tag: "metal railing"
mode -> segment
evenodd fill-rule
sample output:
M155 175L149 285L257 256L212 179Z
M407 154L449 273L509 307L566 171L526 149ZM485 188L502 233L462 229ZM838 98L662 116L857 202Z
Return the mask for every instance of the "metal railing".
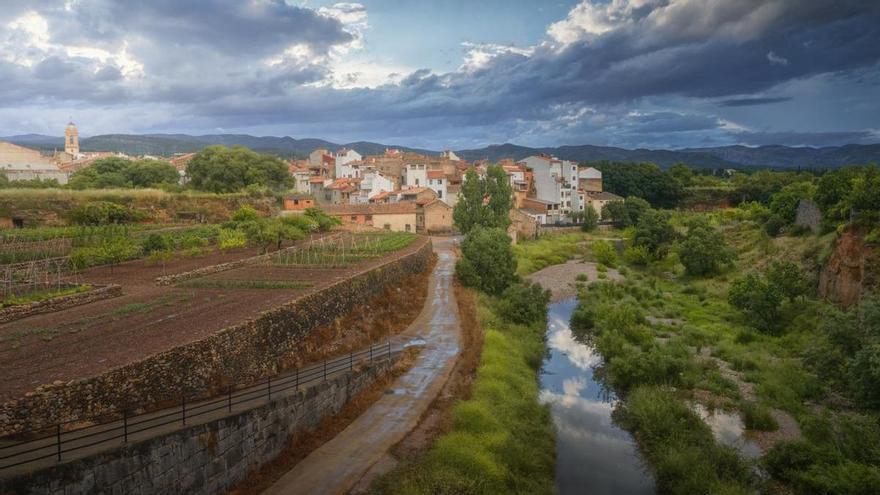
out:
M66 421L41 430L42 436L7 444L0 443L0 476L4 470L35 463L51 464L73 459L72 454L88 449L98 451L124 445L136 434L140 440L151 438L149 432L175 424L182 428L187 427L187 422L216 412L219 417L232 413L235 407L246 403L250 406L237 408L239 413L267 403L288 391L296 391L301 387L323 382L335 374L352 371L356 365L389 359L401 352L405 346L393 350L390 340L386 343L372 345L368 348L339 357L259 381L228 388L225 394L197 400L188 399L185 393L181 395L179 406L171 407L156 407L151 411L133 414L126 409L112 417L104 416ZM91 422L88 426L72 427L75 423ZM14 436L32 436L30 432L14 434Z

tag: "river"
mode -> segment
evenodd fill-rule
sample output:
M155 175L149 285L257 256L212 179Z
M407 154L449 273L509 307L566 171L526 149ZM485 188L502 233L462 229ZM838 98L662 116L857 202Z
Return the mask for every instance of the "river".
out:
M556 489L559 494L651 494L655 492L654 482L647 470L631 435L614 424L611 414L617 399L593 374L602 361L601 355L591 346L578 341L572 333L569 322L577 303L576 299L568 299L549 306L547 337L549 353L544 362L540 378L542 402L550 405L557 432Z

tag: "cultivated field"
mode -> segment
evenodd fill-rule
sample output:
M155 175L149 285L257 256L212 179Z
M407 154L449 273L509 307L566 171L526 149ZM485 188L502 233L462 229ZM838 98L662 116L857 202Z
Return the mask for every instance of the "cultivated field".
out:
M123 288L123 296L47 314L37 315L0 326L0 374L5 378L0 384L0 401L9 400L42 384L90 376L199 339L279 305L402 255L416 251L427 239L391 234L386 238L370 238L357 236L345 246L359 245L361 249L354 254L348 246L345 261L327 263L338 250L325 242L315 258L247 266L181 282L173 286L158 286L155 278L258 255L259 248L242 248L224 251L210 250L201 255L174 259L164 262L142 259L122 263L113 267L97 267L86 270L75 277L76 282L91 284L120 284Z

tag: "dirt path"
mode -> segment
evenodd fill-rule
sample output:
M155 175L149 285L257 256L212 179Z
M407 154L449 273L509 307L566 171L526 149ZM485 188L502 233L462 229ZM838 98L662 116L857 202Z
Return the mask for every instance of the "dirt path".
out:
M395 462L388 451L412 430L450 376L459 350L460 333L458 312L452 285L455 257L450 238L434 238L434 248L439 258L430 282L427 302L421 313L403 335L413 338L423 338L427 343L412 368L396 380L383 397L376 402L337 436L314 451L267 490L265 494L343 494L357 487L369 486L371 480L391 469Z

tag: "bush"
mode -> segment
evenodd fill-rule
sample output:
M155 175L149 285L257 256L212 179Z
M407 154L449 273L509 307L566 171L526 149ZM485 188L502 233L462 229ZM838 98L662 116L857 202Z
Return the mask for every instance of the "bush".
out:
M740 407L743 414L743 419L747 429L759 431L775 431L780 427L768 407L763 405L747 402Z
M616 251L612 244L608 241L602 240L598 240L593 242L591 247L593 255L597 262L610 267L616 266L618 260Z
M257 210L252 207L247 205L243 205L234 211L231 218L234 222L244 222L253 221L257 220L261 218Z
M750 314L757 327L762 330L771 330L778 326L780 316L779 307L782 302L783 295L779 289L756 274L752 273L731 283L728 294L728 302L733 306Z
M124 206L115 203L103 201L91 201L82 206L73 209L70 214L70 218L72 222L78 225L98 226L102 225L119 224L129 223L135 220L141 220L143 216L134 213Z
M771 215L766 222L764 227L767 234L774 237L778 236L781 232L786 223L785 219L778 215Z
M516 272L517 262L511 247L511 239L503 230L495 228L489 229L478 227L470 231L461 244L462 257L456 264L456 276L464 285L477 288L487 293L495 295L501 294L505 289L517 280Z
M306 217L314 222L318 225L318 230L322 232L331 230L334 226L341 225L341 220L336 217L328 215L318 208L308 208L305 212Z
M632 244L635 246L644 246L654 259L663 259L668 252L669 246L675 239L676 234L674 229L670 223L670 216L667 212L663 212L654 210L648 210L643 213L634 231Z
M143 252L148 255L154 252L161 251L165 251L171 249L171 244L168 238L158 233L150 233L145 239L142 245Z
M773 285L786 297L791 301L807 293L808 289L808 283L803 273L798 265L790 261L775 261L770 264L765 274L768 282Z
M735 258L735 253L727 244L722 234L705 222L699 222L691 225L684 240L679 244L678 251L680 261L684 266L687 274L693 276L705 276L718 273L724 265L729 265Z
M623 256L624 260L631 265L642 266L648 265L650 261L650 255L646 246L628 246L624 251Z
M592 232L597 228L598 224L599 216L592 204L589 204L585 210L583 214L583 218L582 231L587 232Z
M529 324L540 321L545 317L551 293L535 283L525 282L512 285L505 289L498 306L498 314L507 321L518 324Z

